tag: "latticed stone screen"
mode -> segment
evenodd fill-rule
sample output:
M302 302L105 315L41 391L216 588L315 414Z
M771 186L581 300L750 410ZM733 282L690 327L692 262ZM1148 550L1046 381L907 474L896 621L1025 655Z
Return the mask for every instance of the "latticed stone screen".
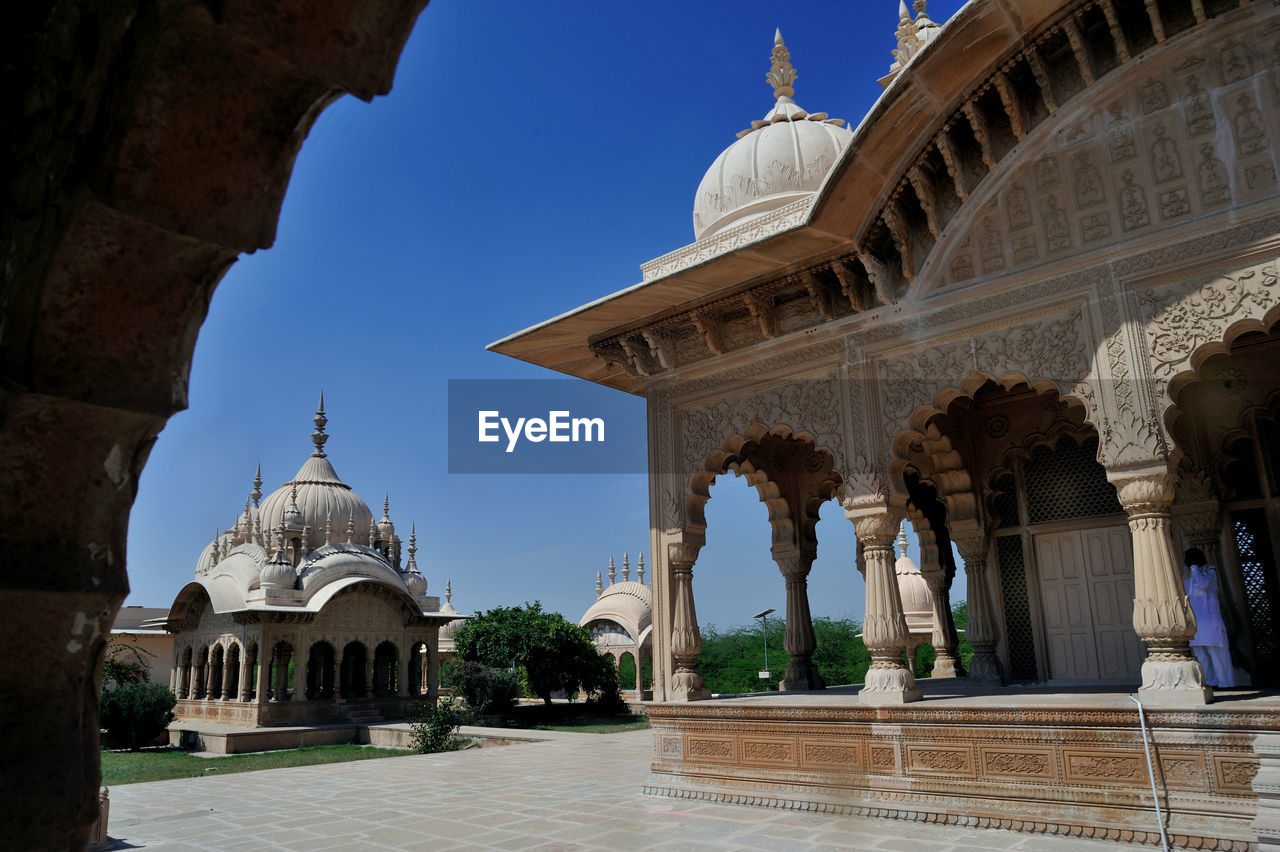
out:
M1054 449L1044 446L1036 448L1024 466L1029 522L1033 524L1073 518L1104 516L1122 512L1115 489L1107 480L1104 467L1097 462L1098 442L1096 436L1078 445L1071 437L1063 436Z
M1255 677L1257 685L1276 683L1277 677L1275 615L1272 602L1276 599L1275 583L1268 564L1272 559L1266 538L1267 530L1263 509L1252 509L1234 512L1233 533L1240 565L1248 611L1247 616L1256 654Z
M1001 591L1002 595L1011 679L1018 681L1037 680L1037 670L1030 610L1027 588L1021 535L1009 535L996 538Z

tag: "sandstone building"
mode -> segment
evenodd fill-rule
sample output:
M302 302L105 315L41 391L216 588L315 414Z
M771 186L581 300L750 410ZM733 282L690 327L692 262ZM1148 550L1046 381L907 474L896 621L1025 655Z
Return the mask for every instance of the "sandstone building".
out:
M853 132L796 104L791 57L779 34L767 77L775 103L715 160L694 197L694 243L642 265L641 283L491 345L493 350L643 396L648 402L654 658L654 793L1155 840L1142 724L1157 729L1154 772L1165 786L1170 835L1200 845L1236 848L1280 833L1274 807L1280 704L1263 692L1218 702L1189 646L1198 629L1184 588L1182 550L1196 545L1221 569L1235 668L1255 686L1275 686L1280 586L1280 333L1280 203L1275 142L1280 138L1280 8L1232 0L1077 0L1025 3L975 0L940 27L917 1L915 18L902 4L897 55L882 96ZM810 694L768 705L704 701L694 577L711 483L728 472L746 477L769 508L773 555L787 592L784 690ZM874 659L865 684L853 694L820 699L807 591L819 505L837 499L855 528L867 592L864 637ZM893 540L905 516L921 534L923 576L931 594L938 667L962 698L933 699L939 678L923 691L902 660L911 638L894 572ZM967 575L969 671L958 668L947 591L961 566ZM1011 700L1006 683L1040 687Z

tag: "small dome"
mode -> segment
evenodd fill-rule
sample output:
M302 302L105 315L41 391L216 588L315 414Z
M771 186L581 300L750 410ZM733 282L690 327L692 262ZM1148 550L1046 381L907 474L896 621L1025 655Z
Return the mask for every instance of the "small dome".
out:
M906 554L906 536L904 530L898 536L899 557L895 564L895 571L901 599L903 612L908 628L912 633L931 632L933 623L932 598L926 582L919 568Z
M651 625L651 592L648 586L635 581L624 581L607 586L601 595L589 608L579 621L580 626L586 627L597 621L607 621L616 623L625 629L638 642Z
M260 577L260 587L265 588L275 588L286 589L295 587L297 577L297 573L286 555L283 544L283 530L279 530L277 534L277 549L273 558L262 567Z
M406 587L412 596L419 597L425 595L428 587L427 581L412 563L408 571L404 572L403 577Z
M776 103L761 121L754 121L751 128L739 134L739 139L719 155L705 175L696 191L693 215L695 239L702 239L727 227L764 214L815 193L854 136L841 119L828 119L826 113L808 113L793 102L795 74L779 31L775 37L772 68L767 78L773 85Z

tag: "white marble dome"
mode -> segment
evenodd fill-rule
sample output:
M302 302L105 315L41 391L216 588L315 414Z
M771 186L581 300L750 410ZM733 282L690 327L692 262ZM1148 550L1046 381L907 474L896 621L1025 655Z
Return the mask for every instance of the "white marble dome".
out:
M757 217L815 193L854 136L841 119L828 119L827 113L808 113L792 101L795 74L779 32L775 37L772 67L767 79L774 85L775 105L762 120L752 122L751 128L739 134L739 139L719 155L704 176L696 193L693 211L695 238L700 240L730 226Z
M904 617L910 633L927 633L932 631L933 622L932 599L929 589L920 569L906 554L907 542L905 531L900 532L897 542L899 555L895 563L895 574L899 589Z

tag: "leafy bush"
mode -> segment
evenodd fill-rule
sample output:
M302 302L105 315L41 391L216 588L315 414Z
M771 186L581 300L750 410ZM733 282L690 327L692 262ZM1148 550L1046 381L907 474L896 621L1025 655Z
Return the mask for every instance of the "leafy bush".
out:
M115 743L136 750L155 741L173 719L172 711L177 702L174 693L161 684L142 682L118 687L101 693L101 723Z
M459 712L452 707L424 700L415 703L408 714L412 747L424 754L456 750L461 746L452 735L460 725Z
M455 693L463 698L469 711L475 716L506 714L514 707L522 691L520 674L509 669L492 668L481 663L467 660L450 667L446 673L446 684L454 689Z

